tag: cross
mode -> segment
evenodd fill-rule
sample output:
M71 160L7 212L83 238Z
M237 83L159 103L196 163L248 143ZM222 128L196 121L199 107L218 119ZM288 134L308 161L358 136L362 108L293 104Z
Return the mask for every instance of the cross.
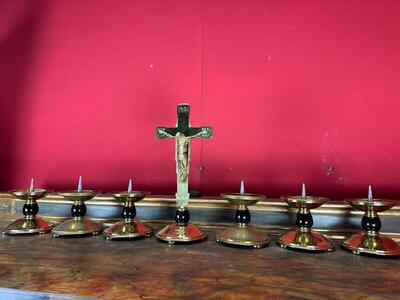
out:
M189 115L190 113L190 106L187 104L179 104L177 108L178 119L176 127L156 127L156 138L159 139L174 138L176 141L176 162L177 184L177 189L176 198L178 207L186 207L189 199L188 186L189 163L190 159L190 140L193 138L212 138L212 128L208 126L200 127L190 127Z

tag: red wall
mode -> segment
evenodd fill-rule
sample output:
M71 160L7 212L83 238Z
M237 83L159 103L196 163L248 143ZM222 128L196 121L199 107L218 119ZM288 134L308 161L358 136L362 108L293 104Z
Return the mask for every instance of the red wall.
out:
M209 195L228 190L238 190L240 180L244 177L248 192L262 192L270 196L298 192L302 181L307 182L309 193L337 197L366 194L368 184L374 184L375 195L400 197L400 1L248 1L186 1L14 1L0 0L0 188L4 190L28 185L30 178L34 176L38 185L56 189L75 187L78 176L83 175L84 187L106 191L125 188L129 178L133 178L137 188L171 194L175 192L174 141L155 141L154 131L157 125L175 125L177 103L189 102L192 108L191 125L211 125L214 129L214 139L192 142L191 186Z

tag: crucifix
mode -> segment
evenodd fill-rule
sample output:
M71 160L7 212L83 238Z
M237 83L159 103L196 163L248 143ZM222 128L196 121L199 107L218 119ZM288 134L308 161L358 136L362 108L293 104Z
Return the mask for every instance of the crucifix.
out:
M189 115L190 113L190 106L187 104L179 104L177 108L178 119L176 127L156 127L156 138L159 139L175 138L176 150L176 156L177 190L175 195L177 203L177 209L175 219L177 223L168 226L157 233L157 237L170 243L177 242L198 240L205 238L205 234L203 233L193 225L189 223L189 213L187 209L189 199L188 186L188 181L190 157L190 141L194 138L212 138L212 128L207 126L201 127L190 127Z

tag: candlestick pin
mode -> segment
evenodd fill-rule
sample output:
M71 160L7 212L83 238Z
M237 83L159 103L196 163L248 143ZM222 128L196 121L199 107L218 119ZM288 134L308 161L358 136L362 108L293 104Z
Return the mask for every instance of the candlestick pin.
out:
M90 219L85 217L86 212L86 208L85 201L89 200L95 197L100 192L92 190L86 190L82 189L82 179L80 175L77 190L63 191L59 192L59 194L68 200L73 202L71 209L72 218L68 219L57 226L52 230L52 237L75 236L96 235L101 233L103 226L97 223Z
M136 191L132 191L132 180L130 180L128 186L128 192L116 192L110 194L118 201L124 203L122 210L122 220L114 224L110 227L104 230L103 234L107 240L116 239L133 239L141 237L150 237L152 234L152 229L144 224L138 220L135 220L136 215L136 211L135 202L141 201L143 199L149 194L148 192Z
M45 233L50 232L54 225L48 222L44 219L37 216L39 211L39 207L37 201L38 200L48 195L51 191L44 189L34 189L34 180L32 177L30 184L29 190L15 190L8 192L18 199L26 201L22 208L22 211L24 215L24 218L20 218L14 221L6 226L2 228L3 233L14 235L26 234Z
M334 243L321 234L311 229L313 223L313 219L310 210L317 208L326 203L329 199L322 197L307 196L305 184L303 182L301 196L286 196L280 197L292 208L298 208L296 223L299 229L289 231L278 239L277 242L281 247L309 251L333 251L334 247Z
M398 200L384 199L374 199L372 195L372 187L369 185L368 192L368 197L359 199L346 199L345 202L353 207L353 208L364 212L361 222L361 227L365 231L352 236L346 239L342 242L342 246L350 251L354 254L366 254L380 256L400 256L400 246L392 239L379 233L381 226L381 222L378 213L388 210L397 204Z

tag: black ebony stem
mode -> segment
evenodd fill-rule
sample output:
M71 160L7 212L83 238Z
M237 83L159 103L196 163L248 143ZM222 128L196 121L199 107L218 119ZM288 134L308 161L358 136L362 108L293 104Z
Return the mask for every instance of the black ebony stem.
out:
M84 217L86 213L86 206L84 202L82 201L75 201L71 208L71 213L74 219L79 219Z
M186 226L189 224L190 216L189 212L186 207L185 209L181 207L176 210L175 220L178 227Z
M247 207L248 206L243 206L239 205L236 211L235 220L239 225L247 225L249 222L250 224L251 218L250 212Z
M136 216L136 209L135 205L132 201L128 200L130 201L126 201L122 210L122 216L124 220L125 223L131 223L134 219Z
M301 231L310 231L310 230L313 225L313 218L309 210L308 209L300 208L297 214L297 218L296 223L298 227L299 227Z
M381 222L379 217L377 213L371 210L372 211L367 211L362 218L361 223L361 225L364 231L366 231L367 235L373 236L379 234L379 230L381 229Z
M38 213L39 211L39 207L36 201L33 197L29 197L25 204L24 203L23 208L22 210L25 217L25 219L30 220L34 219Z

